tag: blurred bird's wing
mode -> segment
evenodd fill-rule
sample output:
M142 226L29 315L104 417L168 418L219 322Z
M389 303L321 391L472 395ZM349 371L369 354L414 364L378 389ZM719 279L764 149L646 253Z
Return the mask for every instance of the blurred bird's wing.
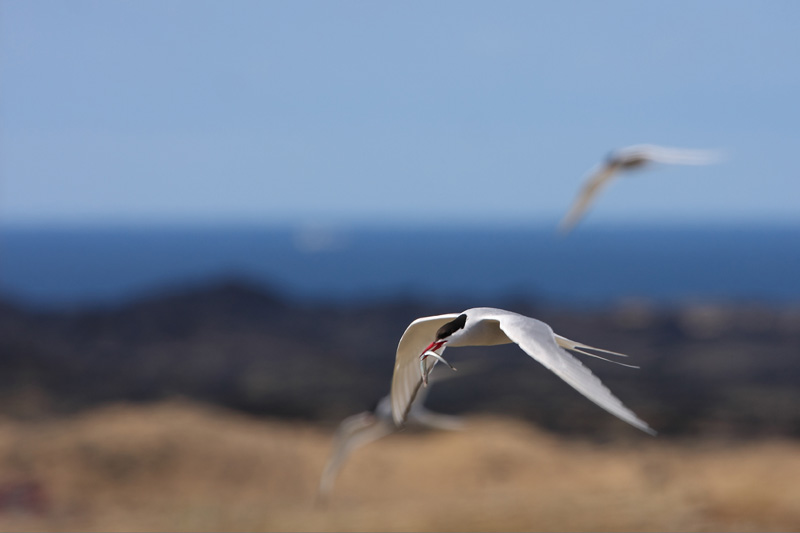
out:
M641 420L617 398L609 390L594 374L577 359L559 346L554 333L548 325L538 320L513 313L499 310L495 316L488 316L484 318L497 320L500 328L512 341L516 343L529 355L561 378L591 401L626 422L652 435L656 434L645 422Z
M559 231L562 233L567 233L574 227L584 214L603 186L605 186L617 173L619 169L619 165L614 163L605 163L598 166L595 170L591 171L572 206L559 225Z
M332 453L323 471L318 489L318 498L323 499L329 494L340 468L352 452L358 448L394 432L396 428L390 420L378 417L369 412L363 412L347 418L342 422L335 433Z
M436 331L442 326L458 317L456 313L418 318L409 325L400 340L398 345L391 389L392 414L395 424L400 425L405 421L413 401L422 383L422 377L420 372L419 357L424 349L435 340ZM426 370L431 370L437 361L433 357L425 359Z
M669 164L696 165L701 165L710 164L718 162L722 159L722 155L719 151L667 147L654 145L639 145L637 146L628 147L627 151L630 152L631 156L644 158L654 162Z

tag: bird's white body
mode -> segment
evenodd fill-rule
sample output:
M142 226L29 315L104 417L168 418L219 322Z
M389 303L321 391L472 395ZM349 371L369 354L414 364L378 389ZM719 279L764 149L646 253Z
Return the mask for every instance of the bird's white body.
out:
M374 411L365 411L351 416L342 421L335 434L331 455L323 471L318 489L318 498L323 499L330 493L337 475L345 461L356 449L394 433L398 428L392 419L391 396L387 395L379 401ZM423 405L427 394L423 391L413 400L408 416L409 423L435 429L454 430L462 428L462 422L458 417L436 413L426 409Z
M675 148L644 144L621 148L611 152L605 161L596 167L589 173L579 194L566 216L562 220L559 226L562 232L567 232L574 227L586 211L601 189L620 173L644 167L652 163L691 165L702 165L717 162L720 158L719 154L712 151Z
M394 422L400 425L406 420L415 397L419 391L426 373L432 369L445 347L476 346L487 346L515 343L525 352L564 380L587 398L624 421L648 433L655 433L645 422L641 420L607 389L596 376L565 349L596 356L584 350L594 350L609 354L623 355L593 347L556 335L548 325L538 320L509 311L491 308L474 308L462 312L420 318L409 324L398 345L391 392L391 405ZM451 333L433 348L435 357L425 358L425 354L430 354L431 342L437 340L437 331L458 319L465 314L466 320L462 327Z

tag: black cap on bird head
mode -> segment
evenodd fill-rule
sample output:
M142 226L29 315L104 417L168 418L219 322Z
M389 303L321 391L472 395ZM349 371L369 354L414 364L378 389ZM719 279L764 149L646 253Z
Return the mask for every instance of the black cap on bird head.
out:
M466 314L462 314L452 321L445 324L438 329L436 335L436 340L441 340L445 339L450 336L457 331L465 327L467 316Z

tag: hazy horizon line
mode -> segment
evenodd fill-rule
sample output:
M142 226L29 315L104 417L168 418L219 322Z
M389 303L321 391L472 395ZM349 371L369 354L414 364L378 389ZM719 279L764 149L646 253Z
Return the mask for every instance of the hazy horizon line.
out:
M386 230L455 230L459 229L512 230L555 230L560 219L553 217L507 218L488 217L484 219L460 220L456 218L432 221L427 217L385 217L299 216L274 218L164 217L134 218L53 218L0 220L0 231L17 230L118 230L223 229L306 229L361 230L365 229ZM800 217L775 216L729 217L684 217L679 219L671 217L604 217L582 222L575 231L598 231L644 228L707 228L712 229L752 227L777 228L791 228L800 227Z

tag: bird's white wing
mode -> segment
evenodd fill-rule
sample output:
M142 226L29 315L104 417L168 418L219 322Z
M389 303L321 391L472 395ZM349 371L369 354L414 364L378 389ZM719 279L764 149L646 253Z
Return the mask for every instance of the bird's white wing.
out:
M711 164L720 161L722 157L718 151L666 147L654 145L643 145L638 147L630 147L631 149L636 148L637 153L635 154L655 162L670 164L697 165Z
M352 452L358 448L392 433L396 428L389 418L382 418L369 412L363 412L347 418L341 423L334 437L333 449L330 457L323 471L317 493L319 499L325 499L330 491L337 475L342 465Z
M401 425L405 420L411 405L422 383L419 362L419 356L428 345L435 340L436 331L444 324L453 320L460 315L454 313L420 318L413 321L408 327L401 338L398 345L391 389L392 412L394 421L397 425ZM426 369L432 368L438 362L433 358L425 359Z
M594 374L578 360L557 344L553 331L547 324L531 318L511 313L502 313L494 317L486 317L497 320L502 331L532 357L557 375L590 400L622 420L652 435L656 434L645 422L641 420L617 398L609 390Z
M567 233L574 227L584 214L603 186L605 186L616 174L619 168L616 164L602 164L590 173L570 209L559 224L559 231L563 233Z

